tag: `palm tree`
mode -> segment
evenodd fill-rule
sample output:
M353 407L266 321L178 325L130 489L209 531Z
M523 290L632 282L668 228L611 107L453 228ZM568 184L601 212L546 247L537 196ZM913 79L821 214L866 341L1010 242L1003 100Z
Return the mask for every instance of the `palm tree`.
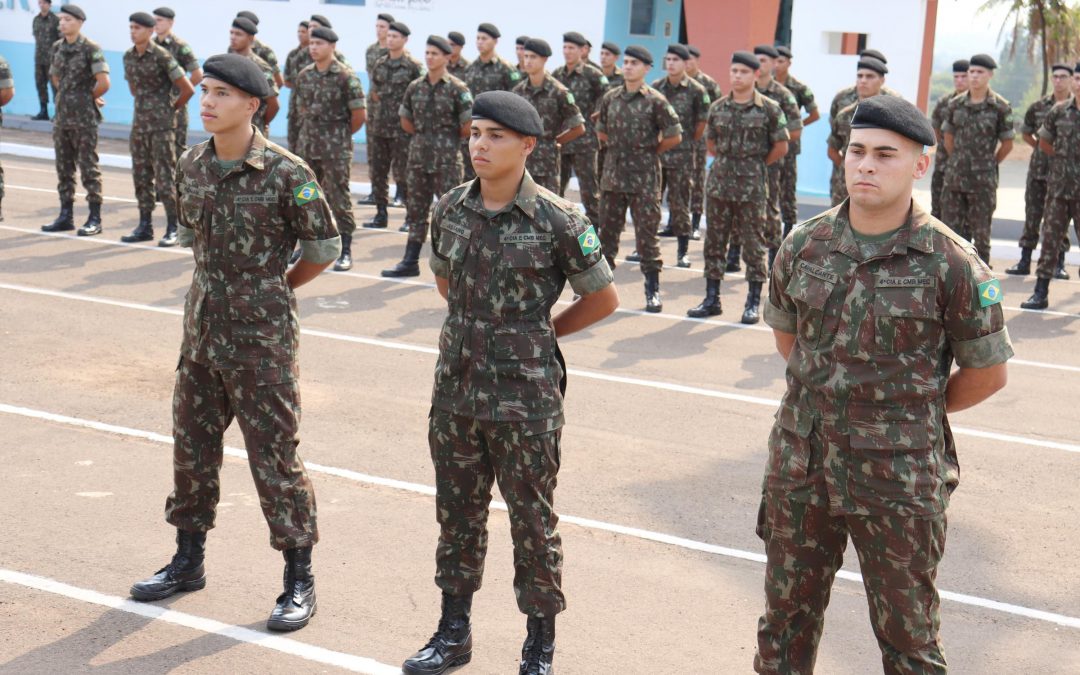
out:
M1041 95L1046 95L1049 84L1050 66L1057 61L1070 56L1080 31L1080 14L1075 1L1063 0L985 0L978 11L988 11L1006 5L1007 12L999 33L999 37L1009 28L1012 34L1010 56L1014 56L1017 44L1027 44L1027 58L1034 61L1036 48L1040 49L1043 75Z

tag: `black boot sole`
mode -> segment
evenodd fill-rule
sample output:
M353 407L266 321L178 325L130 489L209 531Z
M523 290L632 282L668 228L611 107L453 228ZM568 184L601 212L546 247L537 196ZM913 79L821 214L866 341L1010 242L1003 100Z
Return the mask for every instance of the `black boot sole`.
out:
M129 592L133 599L144 602L161 600L171 596L179 592L184 592L202 590L206 585L206 577L204 576L199 579L187 582L183 582L172 587L155 593L143 591L138 589L133 586Z
M41 231L51 233L71 231L76 229L74 225L66 226L55 226L47 225L41 227Z
M754 317L751 319L744 315L740 320L740 323L746 325L752 325L756 324L760 322L760 316Z
M1030 274L1030 268L1024 269L1009 268L1004 271L1008 275L1022 276L1026 276Z
M310 614L301 620L269 619L266 625L267 629L272 631L283 632L295 631L305 627L317 612L317 599L312 605Z
M177 245L177 239L173 239L169 240L163 239L158 242L158 246L166 248L169 247L173 247Z
M722 314L722 308L718 307L714 308L709 308L703 312L692 309L687 311L687 316L691 318L704 318L710 316L718 316Z
M102 233L102 229L99 227L87 229L88 228L80 228L77 232L77 236L94 236L98 235Z
M384 224L376 224L368 222L364 222L366 223L362 223L361 227L365 229L386 229L388 225Z
M403 664L402 671L406 675L440 675L452 669L466 665L471 662L472 651L458 656L439 667L434 669L423 669Z
M416 277L420 275L419 269L411 270L395 270L391 269L389 270L384 270L380 273L382 277L390 278L411 277Z
M152 241L154 238L153 234L148 235L141 235L137 236L131 235L125 235L121 237L120 241L124 243L135 243L148 241Z

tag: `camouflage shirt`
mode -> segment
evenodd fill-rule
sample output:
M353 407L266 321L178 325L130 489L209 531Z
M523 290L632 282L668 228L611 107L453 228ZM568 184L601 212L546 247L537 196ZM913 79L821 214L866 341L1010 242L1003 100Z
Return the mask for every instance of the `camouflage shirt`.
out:
M44 16L39 13L34 16L32 23L32 31L35 43L35 59L50 59L55 43L62 37L59 31L59 17L51 11Z
M367 47L365 54L366 71L370 76L373 71L376 64L380 58L388 54L389 50L385 47L380 46L377 41Z
M849 225L847 201L796 228L781 246L773 268L764 318L773 329L797 336L786 366L787 387L771 434L764 486L770 493L782 492L790 499L827 506L832 514L923 516L943 512L959 478L955 446L945 411L945 393L953 361L961 368L984 368L1003 363L1014 354L1002 314L1000 285L969 243L913 203L908 222L866 256Z
M270 65L272 69L272 74L278 74L280 71L278 59L275 53L268 45L255 37L251 46L251 50Z
M399 112L405 92L411 82L421 76L422 68L407 51L397 59L391 58L388 54L379 58L370 74L370 92L371 104L368 111L369 117L367 128L369 134L382 137L397 137L405 135L401 126Z
M464 79L474 97L487 91L500 90L510 91L524 76L514 67L497 55L493 55L492 59L486 62L479 58L471 62L466 69Z
M547 431L561 426L563 403L560 381L565 375L550 313L568 281L575 293L585 295L601 290L613 282L612 272L601 253L598 235L576 205L537 185L526 171L515 200L495 214L486 209L481 196L479 178L455 188L441 197L434 211L431 230L432 246L430 266L436 276L449 280L448 313L441 330L433 393L433 407L478 419L513 422L548 419Z
M59 79L59 86L56 96L56 112L54 125L66 127L97 126L103 116L94 101L93 91L96 85L95 76L100 73L109 73L109 68L101 48L98 44L80 34L73 43L63 39L59 40L54 50L50 71L50 77Z
M134 46L127 50L123 57L124 75L134 96L134 105L133 132L146 131L170 130L175 126L177 109L175 105L178 98L174 93L174 81L184 77L184 72L168 51L151 41L144 52L140 55Z
M534 87L528 77L512 90L527 100L537 109L544 127L544 134L537 139L537 143L532 153L528 156L526 167L533 176L558 176L559 149L554 139L559 135L568 130L584 124L584 120L581 111L575 103L575 96L569 89L549 74L545 72L544 83L539 87Z
M466 72L471 62L462 56L456 62L448 60L446 68L450 74L466 82Z
M678 84L672 85L666 76L653 82L651 86L665 96L678 115L683 132L683 136L680 144L660 156L661 166L667 168L691 169L693 167L694 133L698 125L707 121L711 99L705 87L689 76L684 76Z
M1014 137L1012 109L1008 101L990 89L984 101L974 104L970 102L970 91L950 99L942 126L943 133L954 135L953 151L949 159L949 170L946 175L944 185L945 190L968 191L976 188L996 187L998 183L998 167L995 157L999 140L1007 140Z
M366 105L360 80L353 71L335 60L331 60L329 67L321 72L314 63L305 67L296 78L297 109L300 122L299 145L301 154L308 159L331 159L352 158L351 114L353 110L364 109Z
M600 148L591 115L598 110L601 99L611 88L607 79L600 68L581 61L572 69L562 66L553 71L552 76L568 88L573 94L577 105L585 119L586 133L565 145L561 151L565 154L594 151Z
M625 85L609 91L603 98L599 107L600 115L596 126L596 130L607 135L606 154L600 190L644 194L659 193L660 160L656 152L661 137L669 138L683 133L678 114L662 94L643 83L638 91L630 92Z
M1029 160L1028 177L1037 180L1046 180L1048 174L1049 164L1047 155L1040 150L1037 143L1039 130L1047 114L1056 102L1052 93L1037 100L1029 106L1024 116L1020 129L1021 133L1036 136L1036 145L1033 149Z
M1038 132L1038 138L1050 144L1056 154L1049 158L1049 167L1047 181L1048 193L1051 197L1072 200L1080 200L1080 111L1077 107L1077 99L1074 95L1065 101L1055 105L1048 111Z
M790 135L803 128L799 105L791 91L782 85L775 79L771 79L768 85L763 89L755 86L760 93L778 103L787 120Z
M611 75L604 74L608 82L608 88L609 90L622 85L624 82L624 77L621 69L615 67Z
M850 124L854 113L858 105L858 100L840 110L830 124L830 134L827 139L827 145L843 155L850 137L851 128Z
M465 82L445 72L433 85L426 74L416 79L408 85L398 112L399 116L412 121L415 131L409 143L408 164L409 169L423 168L425 173L433 173L444 167L462 166L461 145L461 128L470 121L473 101L471 94Z
M798 107L803 109L809 114L817 110L817 104L812 91L806 84L789 74L786 81L780 83L788 89L794 96ZM792 142L789 148L789 154L799 154L801 151L801 139Z
M856 86L850 86L838 91L831 102L829 118L833 119L841 109L859 100ZM902 97L898 92L884 85L880 89L879 94L884 95Z
M264 73L271 91L270 99L278 96L278 89L273 77L274 71L270 64L252 51L246 56L251 59L260 69ZM267 124L266 120L267 104L267 100L263 99L251 122L262 132L266 131Z
M722 98L723 94L720 86L716 80L700 70L696 74L691 76L700 84L704 86L712 101L716 101Z
M3 56L0 56L0 90L9 89L14 88L14 81L9 63L7 61ZM0 124L3 120L3 116L2 107L0 107Z
M937 100L931 114L930 120L938 141L935 151L935 156L934 161L938 167L944 168L947 162L948 154L942 142L943 134L941 129L950 99L962 92L954 92L946 94Z
M789 139L785 114L775 102L755 90L752 102L738 103L729 95L714 103L709 110L706 137L714 146L716 154L708 175L706 186L708 196L726 201L765 201L767 194L767 179L765 159L775 143Z
M156 35L151 39L154 43L166 49L173 57L184 71L191 73L197 69L201 68L200 62L187 42L170 33L167 37L161 38Z
M331 213L311 170L301 159L264 138L257 129L244 161L226 172L216 160L213 139L190 148L177 163L175 183L179 206L178 237L181 245L192 246L196 268L185 302L181 356L217 369L267 369L288 367L297 359L299 327L296 300L285 278L291 253L299 240L305 260L321 264L337 258L341 244Z
M290 51L286 58L283 74L284 79L288 83L295 89L297 78L302 70L313 63L309 49L303 46L298 46Z

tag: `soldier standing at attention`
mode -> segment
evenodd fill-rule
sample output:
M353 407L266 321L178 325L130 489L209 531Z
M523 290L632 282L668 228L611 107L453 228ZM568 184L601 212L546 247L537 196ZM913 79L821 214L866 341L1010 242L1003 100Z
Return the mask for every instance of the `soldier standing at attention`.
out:
M396 20L390 13L379 13L375 24L376 36L376 41L367 47L365 54L366 71L370 79L373 72L375 65L381 57L386 55L389 51L387 43L387 34L391 24ZM325 27L331 27L327 24Z
M451 46L452 52L447 64L447 71L452 75L464 81L466 72L470 62L462 56L462 50L465 44L465 36L461 33L457 31L450 31L447 36Z
M146 12L136 12L129 17L130 35L134 46L123 55L124 74L135 103L134 116L129 143L132 160L132 174L139 211L139 222L134 230L120 239L126 243L148 241L154 238L152 216L156 201L162 201L167 221L166 234L159 245L171 246L176 244L177 214L173 182L176 160L175 117L179 108L186 106L194 91L183 70L167 50L153 41L155 18ZM174 96L174 87L179 94Z
M257 38L253 38L250 50L269 64L272 70L273 81L275 87L278 92L284 84L284 79L280 70L278 58L272 48ZM254 12L248 11L239 11L236 16L245 18L249 20L257 27L259 23L259 18Z
M278 89L273 76L273 68L251 49L257 29L256 24L246 17L238 16L234 19L230 32L230 53L236 53L252 60L265 74L271 89L271 94L261 98L259 109L253 118L253 122L264 136L269 136L269 125L279 111L280 107L278 100Z
M996 193L998 182L998 166L1012 150L1014 134L1012 109L1009 102L990 88L989 84L997 65L995 60L986 53L971 57L968 74L969 91L950 100L943 122L944 143L950 158L944 186L943 203L943 220L959 234L973 242L982 260L989 265L991 246L990 242L992 217L996 206Z
M406 90L411 82L422 75L421 65L404 49L411 31L405 23L395 21L391 23L386 34L388 53L378 59L371 73L369 98L370 106L367 134L370 178L376 213L372 220L362 223L365 229L386 229L388 220L387 209L389 197L388 179L392 168L396 186L395 203L400 199L407 199L407 166L410 139L401 126L399 110Z
M708 176L707 193L708 223L705 241L705 263L706 295L699 305L687 311L688 316L695 318L720 315L722 311L720 290L725 271L725 251L734 232L739 232L744 243L741 254L747 265L748 293L741 322L745 324L758 323L762 285L767 277L764 259L766 216L766 197L768 189L767 166L778 163L787 151L789 134L786 117L778 104L754 88L760 64L753 52L738 51L733 54L730 70L731 93L710 107L706 135L708 150L715 158Z
M836 206L847 198L843 156L850 133L850 120L858 104L863 101L881 93L888 69L884 63L872 56L861 56L857 64L857 96L856 100L840 109L830 121L830 135L827 140L827 152L833 166L830 181L831 205Z
M565 64L554 71L552 76L564 85L574 94L575 102L585 117L586 133L562 147L560 163L560 194L564 194L572 170L577 177L580 195L587 217L594 223L599 222L599 196L597 169L597 156L599 144L594 127L593 116L609 86L606 78L599 68L586 63L582 58L583 48L587 41L579 32L568 32L563 35L563 53Z
M924 147L935 144L933 128L921 110L899 97L879 96L859 103L845 159L849 201L803 224L787 237L774 266L764 315L786 364L787 387L770 438L757 531L765 545L765 611L759 620L754 668L760 673L812 673L833 581L850 537L858 556L872 624L886 673L946 673L940 638L939 597L934 583L946 540L946 507L959 479L956 449L947 416L981 403L1005 385L1012 348L1003 319L1000 285L969 244L912 200L913 182L925 175L931 160Z
M496 54L495 49L501 34L498 28L490 23L482 23L477 27L476 45L480 56L467 67L464 79L474 98L480 94L489 91L501 90L510 91L523 78L523 74ZM462 142L462 153L464 165L464 178L471 181L475 176L470 159L468 140Z
M534 182L557 194L559 185L559 147L585 133L584 119L574 100L574 94L545 70L546 62L553 52L546 41L533 37L525 44L524 71L528 78L514 87L513 92L525 98L539 113L545 132L537 138L536 145L526 161L526 167Z
M462 182L463 165L458 150L462 138L468 136L473 99L466 84L445 71L451 50L449 42L441 36L431 35L427 40L425 55L427 72L408 85L398 111L400 125L410 137L408 163L409 199L407 207L408 238L403 259L395 267L382 272L383 277L410 277L419 275L419 254L428 232L428 221L432 202Z
M526 100L508 92L494 91L478 95L472 110L471 149L478 178L441 197L433 217L431 266L439 293L448 301L448 313L442 328L428 434L435 474L437 513L441 531L436 552L436 584L442 592L442 611L437 631L423 648L402 664L407 675L435 675L472 660L471 611L473 595L481 586L488 539L486 525L492 486L496 481L509 510L514 552L514 588L519 610L528 616L518 675L552 674L556 615L567 606L561 587L562 546L552 505L560 462L566 368L557 340L592 325L617 309L619 298L594 230L575 205L534 183L525 167L526 158L543 129L539 116ZM551 310L567 282L580 297L552 319Z
M14 82L9 64L3 56L0 56L0 127L2 127L3 116L2 111L3 106L10 102L14 95L15 91ZM0 222L3 222L2 203L4 196L4 176L2 164L0 164Z
M525 73L524 64L524 59L525 43L529 40L529 36L521 35L515 39L515 51L517 60L516 69L523 74Z
M858 80L855 85L849 86L839 90L833 99L830 105L830 121L834 119L841 109L855 102L860 99L858 88ZM873 49L861 50L858 55L860 59L867 57L876 59L882 63L887 65L888 61L884 54L877 50ZM880 92L881 94L900 97L899 93L886 86L882 85Z
M705 139L701 138L694 142L694 158L695 162L691 187L691 239L700 240L700 224L705 205L705 189L707 165L707 152ZM712 102L718 101L723 95L720 86L712 77L700 70L699 63L701 52L696 46L691 45L686 46L691 56L687 63L687 73L696 81L704 86Z
M300 72L313 62L309 51L310 37L310 22L305 20L300 22L297 30L298 46L289 52L285 61L284 74L284 85L290 89L289 101L287 115L287 139L289 150L298 153L300 122L297 105L299 94L297 88L297 78Z
M331 29L320 26L309 33L309 51L313 62L297 75L298 111L302 119L299 142L300 154L309 164L323 190L341 237L341 252L334 265L335 271L346 271L352 268L351 243L355 227L349 188L349 182L353 153L352 137L365 124L366 114L364 93L359 79L352 69L333 58L339 36Z
M1019 241L1022 256L1016 265L1005 270L1008 275L1029 275L1032 251L1038 243L1047 192L1047 175L1049 171L1049 161L1047 155L1041 150L1039 141L1036 137L1049 110L1056 104L1069 100L1073 93L1073 69L1071 65L1060 63L1051 66L1053 91L1030 105L1024 116L1021 128L1023 140L1033 148L1027 171L1025 197L1025 225ZM1069 276L1064 267L1064 259L1070 244L1067 228L1054 275L1055 279L1068 280Z
M954 61L952 66L954 91L941 97L936 103L930 117L937 141L931 184L931 201L932 205L931 214L934 218L941 218L941 200L945 174L946 175L948 155L943 146L943 135L941 128L949 101L954 97L968 91L968 73L969 63L967 59ZM1035 239L1037 243L1038 233L1036 229Z
M621 53L620 47L612 42L604 42L600 51L600 57L601 69L608 82L608 90L612 89L623 84L623 77L622 72L617 65L618 58ZM597 156L597 175L602 177L606 148L605 144L599 144ZM593 116L597 115L594 111Z
M807 112L807 117L802 119L803 127L818 121L820 116L813 92L807 85L790 74L789 70L793 56L789 46L779 46L775 48L779 54L775 62L774 79L791 91L799 107ZM792 140L789 145L789 150L781 162L780 185L780 204L782 221L784 225L783 236L785 237L798 219L796 190L797 184L797 157L801 151L800 140Z
M338 255L340 241L328 206L310 169L301 159L266 139L252 122L261 98L272 94L272 86L255 62L236 54L222 54L205 61L200 116L212 139L188 150L177 164L176 184L181 213L179 245L193 247L196 267L185 307L184 330L173 398L174 488L166 502L165 520L176 528L177 550L170 563L151 577L134 584L130 591L135 600L150 601L205 587L204 556L207 531L213 528L219 495L224 432L236 417L243 433L249 463L273 545L285 558L284 587L266 625L271 630L296 630L306 625L316 609L315 584L311 569L311 548L318 540L314 491L297 450L300 409L297 361L299 326L294 289L317 277ZM300 261L290 268L287 260L298 240L304 253Z
M165 48L173 57L184 71L190 73L189 80L193 87L198 86L202 78L202 71L200 63L189 44L175 35L172 31L175 19L175 11L167 7L158 7L153 13L155 20L155 43ZM188 109L186 105L177 109L174 131L177 159L186 150L189 121ZM175 96L179 96L180 91L174 88L173 92ZM163 245L170 246L171 242Z
M35 43L35 82L40 108L39 112L31 119L39 121L49 121L48 106L49 97L48 90L50 83L49 69L51 65L53 49L57 42L61 37L59 29L59 18L51 10L52 0L38 0L39 14L35 15L32 22L32 31ZM55 101L56 91L54 86L53 93Z
M40 228L47 233L74 230L73 207L75 192L75 170L77 165L86 194L90 216L76 233L81 236L99 235L102 230L101 218L102 186L97 152L98 126L102 118L100 107L104 105L103 97L110 87L109 68L101 47L81 34L81 28L86 19L86 13L77 5L67 4L60 9L59 25L63 39L54 47L49 76L57 90L53 137L61 210L59 216L51 223Z
M628 207L633 218L637 251L641 259L640 266L645 279L646 312L656 313L663 310L658 281L663 266L657 235L661 212L659 188L661 154L679 145L683 137L678 115L664 96L643 81L653 62L652 54L643 46L631 45L624 50L624 84L608 92L601 101L596 129L600 141L607 144L609 154L601 184L602 188L600 238L609 265L613 270Z
M664 61L667 76L653 82L651 86L662 94L677 112L684 133L682 143L661 155L661 195L666 190L668 198L669 214L668 226L659 235L677 237L677 267L689 268L691 264L688 255L688 245L691 235L690 202L692 177L694 169L693 147L696 142L703 138L711 99L704 87L686 74L686 66L690 53L683 44L671 44L667 49Z
M320 27L333 29L330 22L324 15L313 14L308 21L308 25L309 31ZM351 69L352 67L348 60L340 50L334 49L334 56L335 60Z

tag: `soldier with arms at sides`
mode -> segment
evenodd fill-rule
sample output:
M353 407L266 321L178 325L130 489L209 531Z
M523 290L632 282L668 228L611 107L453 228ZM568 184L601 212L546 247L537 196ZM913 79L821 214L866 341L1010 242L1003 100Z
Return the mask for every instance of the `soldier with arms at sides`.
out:
M608 82L609 90L623 84L622 70L618 67L617 62L622 49L615 43L609 41L603 43L600 52L600 59L601 69ZM601 143L598 148L597 159L597 176L602 176L606 149L605 145ZM594 111L591 116L595 117L599 115Z
M703 137L694 142L694 170L691 191L691 238L698 241L701 237L700 232L700 224L706 201L705 195L706 191L707 153L705 138ZM713 102L720 100L724 94L716 80L700 69L699 62L701 51L698 47L689 44L687 48L690 54L690 58L687 63L687 73L699 83L703 85Z
M830 180L831 205L836 206L847 198L847 194L844 167L844 153L850 134L850 124L851 118L859 103L881 93L888 69L884 63L872 56L862 56L857 63L857 83L856 87L857 97L855 101L841 108L830 121L830 134L827 140L827 154L833 165Z
M574 94L575 102L586 119L586 133L562 147L560 162L560 194L564 194L571 170L577 176L580 195L587 216L594 224L599 218L599 190L597 170L597 157L599 142L595 132L592 116L598 110L600 101L609 89L608 81L599 68L586 62L583 57L585 46L588 41L579 33L571 31L563 34L563 55L565 63L552 73L553 77L564 85Z
M793 55L788 46L776 46L779 56L775 59L774 70L774 79L790 91L795 98L797 105L807 113L807 117L802 120L803 127L818 121L820 116L813 92L807 85L790 74L790 67ZM797 177L797 158L801 151L801 144L799 140L790 141L788 153L784 157L781 164L780 187L781 191L780 200L781 217L784 225L783 233L784 237L798 220L796 191Z
M489 91L501 90L510 91L523 79L524 75L494 52L502 32L494 25L485 21L477 27L476 44L479 55L466 69L464 80L469 87L474 98L480 94ZM462 153L464 164L464 175L466 180L472 180L475 176L471 165L467 139L462 145Z
M248 58L254 62L264 74L271 88L270 94L262 98L260 106L252 121L264 136L268 136L270 124L280 109L278 98L279 90L274 80L273 69L270 64L253 51L252 46L258 29L255 23L248 18L238 15L234 20L231 27L229 40L230 44L229 51Z
M182 69L190 74L189 80L193 86L198 86L202 78L202 71L200 63L189 44L174 34L173 29L176 14L170 7L159 7L152 12L155 20L155 32L154 41L169 51ZM177 158L186 150L189 121L187 106L178 108L174 130ZM179 91L174 88L174 95L179 95Z
M931 215L936 218L941 218L941 198L948 160L948 155L943 146L943 134L941 127L950 99L967 91L968 87L967 73L969 65L968 59L961 59L953 62L952 67L954 90L941 96L936 103L931 113L930 119L935 131L937 143L933 160L933 170L931 184L931 202L932 206Z
M49 121L48 107L50 79L49 72L51 64L53 48L61 37L58 16L52 12L52 0L38 0L39 13L33 17L32 30L35 44L34 61L35 82L40 108L38 113L31 119L39 121ZM56 90L54 85L53 92L54 100L56 95Z
M287 56L283 73L284 85L290 89L287 117L287 141L290 151L298 152L299 146L299 140L300 120L297 107L299 96L297 88L297 78L301 71L313 62L309 51L310 37L310 23L307 19L299 23L297 30L298 46L291 50Z

